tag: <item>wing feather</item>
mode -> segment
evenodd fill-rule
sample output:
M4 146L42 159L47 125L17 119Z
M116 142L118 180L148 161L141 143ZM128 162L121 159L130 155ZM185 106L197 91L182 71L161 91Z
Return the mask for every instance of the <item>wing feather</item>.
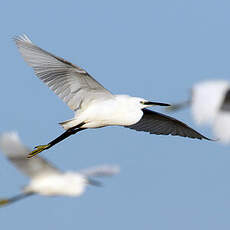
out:
M86 169L80 171L80 173L87 177L96 177L111 176L115 174L118 174L120 170L120 167L116 165L102 165L100 166L94 167Z
M112 94L93 78L83 69L71 63L44 50L33 44L29 38L25 35L14 37L14 39L16 44L21 54L26 62L33 68L36 75L41 80L63 100L71 109L75 111L78 109L81 102L87 96L89 97L90 92L94 91L101 92L97 95L105 94L110 95Z
M181 136L186 137L199 139L203 139L210 140L210 139L204 136L188 126L182 122L173 118L157 112L146 109L143 109L143 116L140 121L135 124L129 126L125 126L125 127L139 131L149 132L150 134L165 135Z
M35 177L42 174L53 174L60 173L60 171L43 158L39 157L28 159L26 158L27 154L32 151L31 150L22 144L17 133L15 132L6 132L8 133L3 133L0 137L0 148L3 153L7 156L8 160L12 162L19 170L25 174L30 177Z

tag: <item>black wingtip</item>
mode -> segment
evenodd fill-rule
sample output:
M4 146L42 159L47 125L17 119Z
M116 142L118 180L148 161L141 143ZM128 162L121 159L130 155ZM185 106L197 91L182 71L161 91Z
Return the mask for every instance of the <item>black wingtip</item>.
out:
M88 178L88 184L99 187L102 187L103 185L100 181L90 178Z
M212 139L205 137L206 140L211 141L215 141L213 142L220 141L220 139Z

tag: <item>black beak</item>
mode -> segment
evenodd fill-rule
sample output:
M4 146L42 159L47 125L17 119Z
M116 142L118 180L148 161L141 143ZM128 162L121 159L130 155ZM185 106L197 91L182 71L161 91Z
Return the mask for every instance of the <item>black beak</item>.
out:
M94 179L88 178L88 184L99 187L103 186L103 184L99 181Z
M153 105L164 106L170 106L170 104L162 103L157 102L145 101L146 102L141 102L145 105L150 105L155 106Z

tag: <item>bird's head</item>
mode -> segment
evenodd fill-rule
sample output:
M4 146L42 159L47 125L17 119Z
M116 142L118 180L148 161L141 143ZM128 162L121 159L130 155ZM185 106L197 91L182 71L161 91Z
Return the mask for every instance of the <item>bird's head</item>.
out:
M159 106L170 106L170 105L165 103L155 102L149 101L143 98L138 97L134 97L127 95L116 95L116 98L120 104L123 104L127 106L133 106L137 107L141 109L149 107L158 105Z

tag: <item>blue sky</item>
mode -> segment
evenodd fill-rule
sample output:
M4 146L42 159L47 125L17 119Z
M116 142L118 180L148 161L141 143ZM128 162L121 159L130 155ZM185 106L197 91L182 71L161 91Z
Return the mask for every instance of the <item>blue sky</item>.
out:
M30 146L46 143L64 130L57 123L71 118L73 114L65 104L34 76L32 69L25 64L12 41L13 36L26 33L35 44L84 68L109 90L115 93L128 94L166 103L176 102L187 97L188 91L193 84L201 80L213 78L220 79L230 79L230 30L229 1L200 0L188 1L177 0L151 1L42 1L22 1L8 1L1 4L0 12L1 30L0 42L1 76L0 92L1 104L1 119L0 132L11 130L18 131L24 142ZM118 127L111 127L86 131L69 139L41 154L53 162L63 170L76 170L106 163L120 164L121 174L104 180L104 188L90 187L82 197L77 198L55 197L57 198L32 197L0 210L1 228L6 229L53 229L57 230L66 228L73 229L140 229L177 230L230 229L229 213L230 209L230 160L229 147L216 143L169 136L155 136ZM0 154L0 196L10 196L18 193L20 188L29 182ZM188 109L172 115L187 123L209 137L213 136L207 127L196 127Z

